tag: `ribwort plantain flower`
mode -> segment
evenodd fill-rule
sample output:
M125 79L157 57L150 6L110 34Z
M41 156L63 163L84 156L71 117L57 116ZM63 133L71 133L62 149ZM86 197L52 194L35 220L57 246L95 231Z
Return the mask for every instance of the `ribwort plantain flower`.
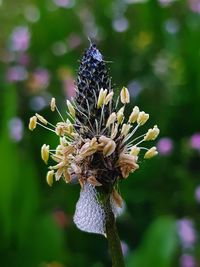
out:
M128 178L129 174L135 172L139 167L139 157L150 158L157 154L156 146L148 149L141 144L145 141L155 140L159 133L159 129L156 125L141 136L136 136L136 131L148 121L149 115L135 106L127 119L124 114L130 99L128 88L122 87L119 97L115 92L104 60L102 55L93 43L84 54L81 61L76 82L76 98L66 101L67 112L66 117L62 116L57 107L55 98L52 98L50 105L52 112L57 111L61 120L54 125L37 113L30 119L29 126L29 130L33 130L39 125L51 131L57 135L58 139L58 146L54 149L50 149L49 145L44 144L41 149L41 155L46 165L51 157L53 163L49 168L46 179L48 184L52 186L53 182L62 179L67 183L79 182L81 188L80 197L77 203L74 217L74 221L78 228L85 231L102 234L106 234L106 214L105 201L109 202L112 214L116 217L123 206L123 200L119 193L119 181Z

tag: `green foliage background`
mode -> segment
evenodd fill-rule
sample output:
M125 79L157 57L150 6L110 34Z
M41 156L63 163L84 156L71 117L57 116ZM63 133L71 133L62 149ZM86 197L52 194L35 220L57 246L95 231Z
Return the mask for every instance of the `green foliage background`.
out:
M40 158L40 147L44 143L56 145L55 135L38 128L34 133L27 130L28 119L35 112L29 103L37 96L48 99L51 95L57 97L61 112L65 113L65 100L69 95L78 67L78 61L88 44L88 36L97 42L98 46L108 63L116 89L129 85L132 96L132 106L137 105L150 114L152 125L157 124L161 130L160 138L165 137L171 138L174 145L170 155L161 155L140 165L140 169L121 184L121 192L126 204L126 210L118 222L120 236L127 246L126 261L128 267L178 267L182 253L188 253L195 258L196 266L200 266L200 243L199 239L200 223L200 205L195 198L195 191L200 182L200 152L190 147L190 137L200 130L200 118L199 114L200 98L200 14L191 7L192 0L162 1L122 1L118 0L84 1L69 1L68 7L58 7L53 0L22 0L18 1L2 0L0 4L0 23L1 27L0 40L0 154L0 266L5 267L46 267L80 267L85 266L98 267L111 266L105 237L81 232L73 225L73 215L80 190L78 185L71 186L60 182L49 188L45 182L46 168ZM182 218L189 218L193 220L196 231L196 241L192 248L184 250L178 238L176 221ZM10 47L10 37L16 26L27 26L31 37L29 49L22 53L12 51ZM8 72L12 66L20 65L19 57L25 55L29 57L29 63L25 66L28 77L20 81L9 81ZM48 71L51 78L47 88L41 88L34 84L31 76L38 67ZM23 138L17 141L10 137L9 121L17 116L24 124ZM57 115L51 113L46 106L39 112L53 122L57 122ZM119 31L124 24L127 29ZM161 2L170 2L166 6ZM146 129L151 126L149 122Z

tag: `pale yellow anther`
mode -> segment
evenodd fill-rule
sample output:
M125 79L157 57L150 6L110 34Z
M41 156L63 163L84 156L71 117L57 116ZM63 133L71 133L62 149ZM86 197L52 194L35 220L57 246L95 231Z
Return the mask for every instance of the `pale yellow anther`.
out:
M111 139L114 139L116 136L118 132L118 124L116 123L117 124L113 125L111 132Z
M144 125L149 118L149 114L148 114L143 111L141 113L140 111L137 119L137 122L139 126Z
M123 121L124 119L124 105L122 108L121 107L117 113L117 120L120 125Z
M123 124L122 127L121 134L124 136L126 136L128 133L131 127L131 125L129 124Z
M132 146L131 148L130 155L137 156L138 156L139 152L140 152L140 148L136 146Z
M74 107L68 99L66 102L69 112L74 119L76 113Z
M129 117L129 123L133 123L136 122L140 111L139 112L139 108L136 106L135 106L132 111L132 112Z
M154 129L149 129L145 136L144 137L144 141L155 140L159 134L160 131L158 127L157 126L156 124L153 128Z
M114 93L112 90L105 98L104 103L104 105L106 105L112 100Z
M102 87L99 93L99 96L97 102L97 108L100 108L104 103L107 93L107 89L103 90L103 89Z
M51 111L53 111L54 112L56 108L56 101L54 97L51 99L50 108L51 106Z
M144 158L147 159L151 158L157 155L158 153L157 149L155 148L157 147L153 147L151 148L145 153Z
M108 127L116 121L117 116L115 112L114 112L112 113L111 113L107 121L106 126L107 127Z
M37 122L37 118L38 117L34 116L30 118L29 122L29 126L28 126L31 131L32 131L36 128Z
M47 164L49 157L49 145L44 144L41 148L41 156L43 161Z
M75 109L72 104L68 99L67 102L66 101L68 109L70 114L71 114L73 118L76 116L76 112Z
M52 186L53 182L54 170L50 170L52 171L48 171L46 177L47 184L50 186Z
M122 103L125 104L130 102L130 95L128 89L125 87L123 87L120 94L120 98Z
M103 153L104 157L108 157L109 156L114 152L116 147L116 143L111 139L110 140L105 146L103 149Z
M47 125L48 121L42 116L39 114L37 113L35 114L38 120L42 123L46 125Z

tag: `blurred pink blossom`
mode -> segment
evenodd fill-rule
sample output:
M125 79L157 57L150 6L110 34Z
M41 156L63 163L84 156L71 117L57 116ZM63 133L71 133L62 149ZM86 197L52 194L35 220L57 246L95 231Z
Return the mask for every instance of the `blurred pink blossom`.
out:
M16 65L18 66L15 66L8 68L6 75L6 77L7 81L12 82L23 81L27 79L27 72L26 68L22 67L24 66Z
M178 0L176 0L159 0L160 5L165 7L169 6L174 2Z
M195 198L198 203L200 203L200 185L198 186L197 187L195 191Z
M158 141L157 146L158 152L162 155L167 155L171 154L171 153L173 149L173 141L169 138L168 137L164 137L162 138Z
M122 241L121 242L122 252L124 257L126 257L129 251L129 248L126 242Z
M180 259L180 266L183 267L195 267L196 265L195 258L191 255L187 254L183 254Z
M28 88L33 91L36 92L42 89L45 89L49 84L50 79L50 75L48 70L43 68L37 68L35 71L30 74L27 84Z
M186 248L188 248L193 247L193 246L196 241L196 230L194 229L194 225L192 220L190 219L184 218L182 219L177 221L177 231L183 247Z
M198 13L200 13L200 0L188 0L188 4L190 9L191 9L191 11Z
M11 35L10 42L10 47L12 51L20 52L22 51L26 51L28 49L30 42L30 33L28 29L28 27L24 26L19 26L15 28L14 29Z
M74 1L72 0L53 0L54 4L59 7L65 7L69 8L73 6L74 5Z
M21 119L17 117L13 117L8 123L9 131L9 135L12 140L16 142L18 142L22 139L24 130L24 127Z
M190 139L190 145L193 149L200 150L200 133L196 133L192 135Z

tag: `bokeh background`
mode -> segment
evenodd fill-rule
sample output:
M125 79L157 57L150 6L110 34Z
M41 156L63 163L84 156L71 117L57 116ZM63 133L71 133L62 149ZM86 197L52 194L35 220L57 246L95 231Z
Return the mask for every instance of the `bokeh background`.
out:
M121 186L121 192L127 206L123 214L118 220L118 226L127 267L200 267L200 110L200 0L103 0L99 1L57 0L0 0L0 183L0 267L106 267L111 266L106 239L102 236L84 233L78 230L73 223L73 215L80 190L78 185L67 185L63 182L55 183L51 189L44 181L47 169L40 158L40 147L44 143L56 145L56 137L48 131L37 128L34 133L27 130L28 118L38 111L52 122L56 122L58 118L56 114L50 113L49 102L52 96L56 97L61 113L65 113L65 99L74 95L74 82L82 53L89 44L88 37L95 41L107 62L117 90L126 85L130 90L133 104L150 113L151 119L146 129L155 124L162 130L156 144L160 153L157 157L140 165L140 170L131 175Z

